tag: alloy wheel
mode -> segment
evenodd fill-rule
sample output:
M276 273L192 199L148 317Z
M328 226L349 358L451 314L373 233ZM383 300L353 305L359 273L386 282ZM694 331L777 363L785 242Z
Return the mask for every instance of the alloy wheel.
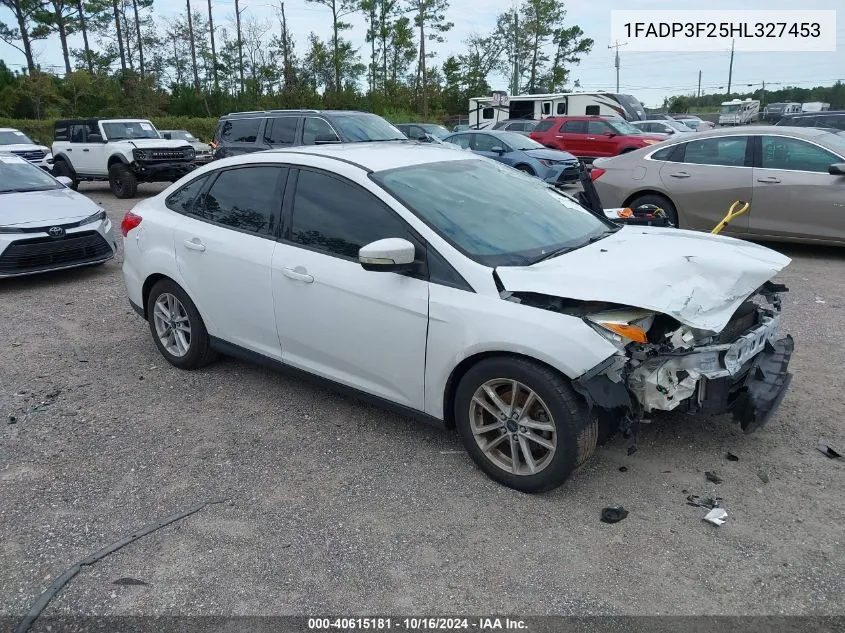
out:
M155 301L153 312L153 317L156 333L162 345L168 353L179 358L183 357L188 353L191 343L191 330L190 321L185 307L177 297L170 293L162 293Z
M473 437L486 458L502 470L517 475L536 475L550 464L557 448L557 436L556 427L548 407L534 390L524 384L512 379L496 378L485 382L474 392L469 409L469 419Z

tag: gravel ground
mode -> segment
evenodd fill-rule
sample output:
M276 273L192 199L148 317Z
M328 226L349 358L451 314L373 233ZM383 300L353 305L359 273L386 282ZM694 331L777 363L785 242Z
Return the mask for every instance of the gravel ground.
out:
M81 572L53 601L44 614L217 614L228 615L329 614L738 614L845 615L845 511L841 500L845 460L830 460L815 449L820 437L845 449L845 372L845 250L776 246L794 259L779 279L790 287L784 310L785 327L795 336L794 382L779 412L764 430L746 437L726 419L667 415L641 431L637 452L629 458L625 439L599 449L594 459L562 488L543 496L526 496L494 484L473 466L454 433L431 428L268 370L229 359L192 373L170 367L156 351L145 323L130 310L120 274L121 255L103 267L0 282L0 348L4 352L0 386L0 615L20 617L56 576L74 562L142 526L206 499L226 499L136 542ZM685 504L687 494L712 495L715 488L730 516L721 528L701 521L705 511ZM114 199L103 185L83 185L82 191L103 204L116 224L133 203ZM599 522L600 508L618 503L629 509L629 518L613 526ZM704 479L704 471L716 470L725 481L717 486ZM143 580L145 585L113 584L122 577ZM79 362L72 345L83 348L89 362ZM141 196L160 189L146 184Z

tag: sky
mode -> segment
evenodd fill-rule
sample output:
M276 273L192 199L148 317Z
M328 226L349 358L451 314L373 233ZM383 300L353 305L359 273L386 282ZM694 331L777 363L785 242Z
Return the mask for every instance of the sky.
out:
M630 52L620 43L620 92L632 94L650 107L661 106L665 97L680 94L692 94L697 91L700 71L702 93L726 92L730 62L730 44L720 51L704 52ZM841 0L808 0L801 8L833 10L837 8L836 52L735 52L733 65L732 90L759 90L763 81L774 90L786 86L811 87L845 80L845 6ZM700 9L703 4L687 0L569 0L564 26L579 25L595 42L593 49L572 72L572 78L579 80L583 91L616 91L615 51L611 49L611 10L642 10L645 19L654 19L659 10ZM513 0L452 0L447 16L455 25L442 44L433 44L438 65L451 54L464 52L463 42L472 34L489 34L495 25L496 16L512 8ZM300 0L285 0L286 17L300 53L304 52L308 35L312 30L325 39L329 37L330 13L327 8ZM36 59L45 67L63 68L58 39L35 42ZM276 22L275 0L241 0L241 7L247 7L242 17L249 17ZM773 10L794 10L795 0L744 0L743 9L762 10L761 20ZM362 57L367 60L364 19L358 15L348 18L354 28L346 34L360 49ZM222 27L234 19L234 0L213 0L216 26ZM185 3L180 0L155 0L156 12L165 19L185 11ZM23 54L0 41L0 58L15 69L24 64ZM705 7L709 10L737 9L737 3L714 0ZM492 89L507 89L507 77L490 76ZM192 0L194 10L206 12L206 1ZM8 23L12 15L2 11L2 20ZM71 47L82 47L72 38Z

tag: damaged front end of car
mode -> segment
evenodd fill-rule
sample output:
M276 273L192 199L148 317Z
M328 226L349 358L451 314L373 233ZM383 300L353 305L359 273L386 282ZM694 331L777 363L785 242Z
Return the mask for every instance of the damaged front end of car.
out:
M573 386L597 413L610 432L649 420L655 411L678 411L707 414L730 413L747 434L765 425L779 405L791 381L788 367L793 350L793 338L779 335L781 302L780 294L787 291L787 287L767 281L742 303L719 332L697 329L656 311L609 304L570 303L560 300L559 311L578 316L617 348L618 352L574 380ZM537 295L514 293L509 299L539 307Z

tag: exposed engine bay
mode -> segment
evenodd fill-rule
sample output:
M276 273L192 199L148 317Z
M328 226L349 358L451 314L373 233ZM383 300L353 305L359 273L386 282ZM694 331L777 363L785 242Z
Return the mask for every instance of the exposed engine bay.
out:
M767 281L739 305L725 327L718 331L702 330L684 324L670 316L653 311L608 303L576 301L536 293L501 291L501 298L525 305L579 317L614 345L618 352L573 381L574 388L583 395L592 409L597 409L601 419L617 428L648 420L655 411L680 411L716 414L731 412L745 432L752 432L764 424L779 404L791 380L787 370L793 347L791 336L779 337L781 293L788 291L785 286Z

